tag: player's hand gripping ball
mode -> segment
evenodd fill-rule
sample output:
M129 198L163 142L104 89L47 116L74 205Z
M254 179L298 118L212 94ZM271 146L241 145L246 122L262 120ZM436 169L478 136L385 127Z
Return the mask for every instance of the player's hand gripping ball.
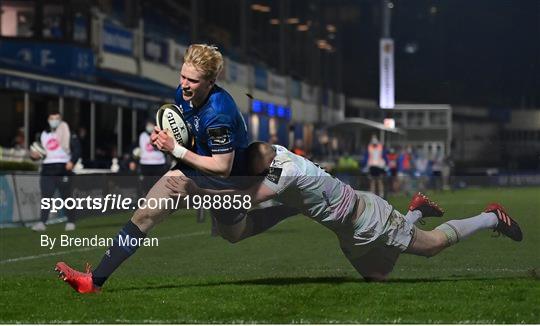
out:
M156 117L156 125L162 130L166 131L168 135L172 137L177 143L190 150L193 146L194 139L189 125L184 118L180 108L174 104L163 104L157 112Z

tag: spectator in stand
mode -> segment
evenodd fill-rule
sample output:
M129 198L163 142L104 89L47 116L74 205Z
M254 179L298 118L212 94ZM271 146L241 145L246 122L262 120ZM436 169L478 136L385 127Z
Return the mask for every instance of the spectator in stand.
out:
M269 142L271 144L279 144L279 139L277 135L276 134L272 134L270 137Z
M16 134L12 142L12 147L16 150L26 150L25 147L25 142L24 127L19 127L17 130Z
M140 158L140 148L138 147L138 143L134 143L129 147L128 151L123 153L121 158L119 161L119 173L122 175L134 175L139 174L137 170L138 166L137 162Z
M147 120L144 131L140 134L139 139L140 157L139 164L142 177L142 192L145 196L150 189L160 178L164 174L168 171L167 161L164 153L157 149L151 142L150 137L155 127L155 123L151 120Z
M413 161L414 157L412 147L411 145L407 145L405 149L402 150L398 158L398 176L399 188L405 191L406 194L409 195L412 193L412 189L411 178L413 174Z
M379 142L378 138L374 135L372 135L371 140L367 147L366 155L364 157L364 161L362 166L366 166L369 173L370 192L373 193L378 194L378 196L384 198L385 193L384 184L384 177L386 173L387 163L386 153L383 144Z
M69 196L69 180L68 176L72 175L73 168L80 156L80 144L75 134L71 134L67 123L63 122L60 114L57 111L49 113L48 120L49 127L41 133L40 141L46 153L44 157L38 152L34 150L30 151L31 158L36 160L43 158L43 161L41 169L40 186L42 198L50 198L54 196L57 189L64 200ZM32 230L41 232L46 230L46 221L48 220L50 209L41 208L40 216L41 221L33 225ZM73 212L67 209L65 212L68 220L65 226L65 231L71 231L75 230L75 224Z
M445 156L443 163L442 175L443 189L446 190L450 190L451 188L451 184L450 177L451 179L452 170L454 166L454 163L451 155L450 154Z
M443 190L443 181L442 172L444 168L444 162L445 158L444 156L444 152L441 147L442 146L437 146L433 155L431 159L432 163L432 185L435 190Z
M418 155L414 159L414 167L415 169L414 174L416 182L416 191L425 191L426 187L426 184L430 174L430 163L425 154L424 151L420 151Z
M304 149L303 139L296 139L293 147L291 151L295 154L304 157L306 157L306 152Z
M78 137L81 147L81 158L83 163L81 164L86 165L89 163L90 157L90 141L89 141L87 129L84 127L79 127L78 132L77 130Z
M390 179L391 190L394 194L395 193L399 192L399 182L397 178L398 168L398 160L399 156L395 149L391 148L387 154L387 156L388 168L391 180Z

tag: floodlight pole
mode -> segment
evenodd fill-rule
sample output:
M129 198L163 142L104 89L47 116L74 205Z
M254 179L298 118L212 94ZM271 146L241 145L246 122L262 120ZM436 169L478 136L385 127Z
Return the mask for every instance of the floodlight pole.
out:
M382 37L384 38L388 38L390 37L391 25L391 9L393 6L392 2L389 0L383 0L381 1L382 5Z
M391 10L393 7L393 3L389 0L381 0L382 8L382 23L381 38L390 38L391 36ZM383 145L385 142L385 132L381 128L380 133L380 140ZM384 113L385 118L388 117L388 112Z
M200 5L200 1L195 0L191 0L190 2L191 8L191 42L194 43L199 41L199 15L201 11Z
M288 9L289 5L289 0L281 0L279 8L279 18L280 22L279 27L279 68L280 74L286 75L288 66L287 61L287 50L288 46L287 33L288 32L287 21L286 21L289 15Z

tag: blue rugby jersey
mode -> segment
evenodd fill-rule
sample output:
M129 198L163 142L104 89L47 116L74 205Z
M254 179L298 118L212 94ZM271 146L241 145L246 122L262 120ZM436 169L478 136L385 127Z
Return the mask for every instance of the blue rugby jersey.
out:
M233 165L231 172L231 176L246 175L246 163L247 158L245 154L248 143L247 126L234 100L230 94L222 88L216 85L212 89L206 102L201 108L195 108L183 99L181 85L176 89L175 103L180 107L187 122L190 126L195 140L195 152L200 155L205 156L212 156L212 154L220 154L229 153L235 150L235 155Z

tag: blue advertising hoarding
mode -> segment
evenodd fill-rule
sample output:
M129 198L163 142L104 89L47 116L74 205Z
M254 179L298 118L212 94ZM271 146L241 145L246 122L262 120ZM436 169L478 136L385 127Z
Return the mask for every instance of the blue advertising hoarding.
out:
M103 32L102 39L103 50L107 52L123 55L132 56L134 49L134 36L132 31L123 27L115 25L111 22L105 21L103 25L102 34Z
M261 115L265 115L269 117L275 117L286 120L290 120L292 116L290 108L283 106L265 102L258 100L253 100L251 110L252 112Z
M16 68L31 69L36 69L42 72L60 76L76 77L81 76L87 76L93 74L95 70L94 55L91 49L72 45L51 43L40 43L25 41L7 40L9 41L2 41L0 48L0 57L4 63L10 64Z
M169 48L167 42L163 41L153 38L149 37L145 37L144 46L144 58L147 60L163 64L168 64L169 57L168 59Z

